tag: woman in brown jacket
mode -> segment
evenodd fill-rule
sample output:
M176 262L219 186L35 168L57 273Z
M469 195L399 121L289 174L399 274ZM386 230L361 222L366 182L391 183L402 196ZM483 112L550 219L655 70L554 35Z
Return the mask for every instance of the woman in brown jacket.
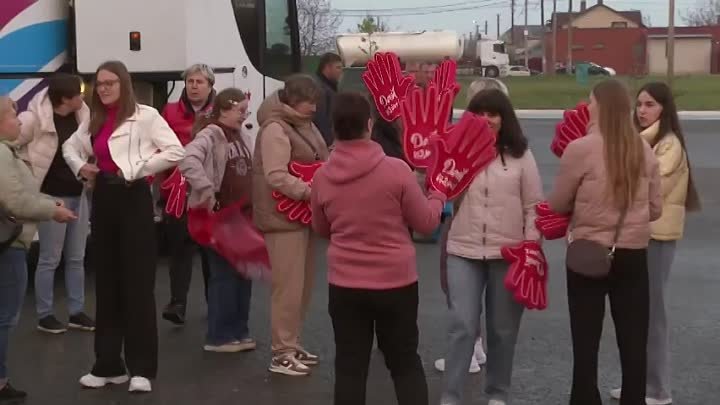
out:
M647 250L650 233L650 222L658 219L662 212L658 163L649 145L644 142L632 125L631 114L632 106L626 88L617 80L608 80L596 85L591 94L589 107L591 122L588 135L571 143L563 154L554 189L549 200L550 208L559 213L572 213L573 229L571 239L591 241L614 251L610 272L606 277L596 278L581 273L584 269L567 267L567 283L574 361L571 405L601 405L602 401L597 385L598 353L605 311L605 298L609 295L621 360L623 381L621 405L645 405L646 377L646 348L648 333L649 292Z
M300 344L301 327L311 296L314 278L314 237L309 226L290 221L276 209L277 202L271 195L276 191L294 200L310 201L310 185L289 173L288 166L289 162L312 163L327 160L329 152L324 140L312 120L321 91L312 76L296 75L285 80L285 88L276 92L264 100L258 112L258 121L261 126L256 142L253 166L253 202L254 222L264 235L272 269L271 307L272 350L273 356L269 371L290 376L301 376L310 374L310 366L317 364L319 360L317 356L306 351Z

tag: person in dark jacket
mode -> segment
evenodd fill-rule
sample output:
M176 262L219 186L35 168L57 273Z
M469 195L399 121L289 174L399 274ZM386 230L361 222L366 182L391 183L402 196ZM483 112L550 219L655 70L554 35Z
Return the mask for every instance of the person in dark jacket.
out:
M402 142L401 138L402 132L400 121L388 122L381 118L374 103L371 103L372 109L372 115L375 122L372 129L371 139L380 145L387 156L403 160L409 165L410 165L404 154Z
M316 74L318 82L322 90L321 96L318 102L316 111L314 115L313 121L315 125L319 130L327 145L329 146L334 142L334 137L331 122L331 115L333 100L338 91L338 85L342 76L343 70L342 60L339 55L332 53L326 53L321 56Z

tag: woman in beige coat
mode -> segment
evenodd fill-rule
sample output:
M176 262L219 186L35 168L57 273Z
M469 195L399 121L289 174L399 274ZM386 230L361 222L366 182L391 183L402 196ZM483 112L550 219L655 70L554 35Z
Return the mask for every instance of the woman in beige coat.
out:
M651 223L651 238L648 248L648 264L650 307L649 314L649 329L647 349L647 379L646 400L648 405L668 405L672 403L669 381L670 376L668 330L665 293L670 272L675 254L676 242L682 238L684 229L686 211L700 209L699 197L693 183L685 143L671 90L665 83L651 82L642 87L637 96L634 118L635 124L641 135L651 146L659 164L663 202L662 215L658 220ZM613 389L610 394L616 399L621 399L621 389Z

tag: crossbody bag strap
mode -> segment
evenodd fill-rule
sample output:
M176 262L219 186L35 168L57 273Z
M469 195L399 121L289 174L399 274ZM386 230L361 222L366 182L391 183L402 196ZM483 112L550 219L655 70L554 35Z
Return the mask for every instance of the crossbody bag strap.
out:
M622 210L619 218L615 228L613 239L613 244L611 250L611 255L615 253L617 243L619 239L621 231L622 226L625 220L628 210L628 205L630 204L625 204Z
M316 147L293 125L292 124L288 124L288 125L299 137L301 139L310 147L314 155L314 157L315 161L316 161L320 160L320 156L318 151Z

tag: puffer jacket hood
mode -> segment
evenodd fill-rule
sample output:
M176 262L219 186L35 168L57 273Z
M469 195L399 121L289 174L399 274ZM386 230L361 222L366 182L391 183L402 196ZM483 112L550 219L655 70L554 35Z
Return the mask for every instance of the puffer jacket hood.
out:
M312 121L312 115L305 115L298 112L288 105L282 102L279 97L279 91L276 91L265 99L258 110L258 122L261 127L267 122L274 120L279 120L287 122L289 124L299 126L306 125Z
M335 148L331 154L325 170L329 181L336 184L344 184L352 182L367 175L375 169L384 159L385 155L380 145L369 139L365 140L339 141L335 141Z

